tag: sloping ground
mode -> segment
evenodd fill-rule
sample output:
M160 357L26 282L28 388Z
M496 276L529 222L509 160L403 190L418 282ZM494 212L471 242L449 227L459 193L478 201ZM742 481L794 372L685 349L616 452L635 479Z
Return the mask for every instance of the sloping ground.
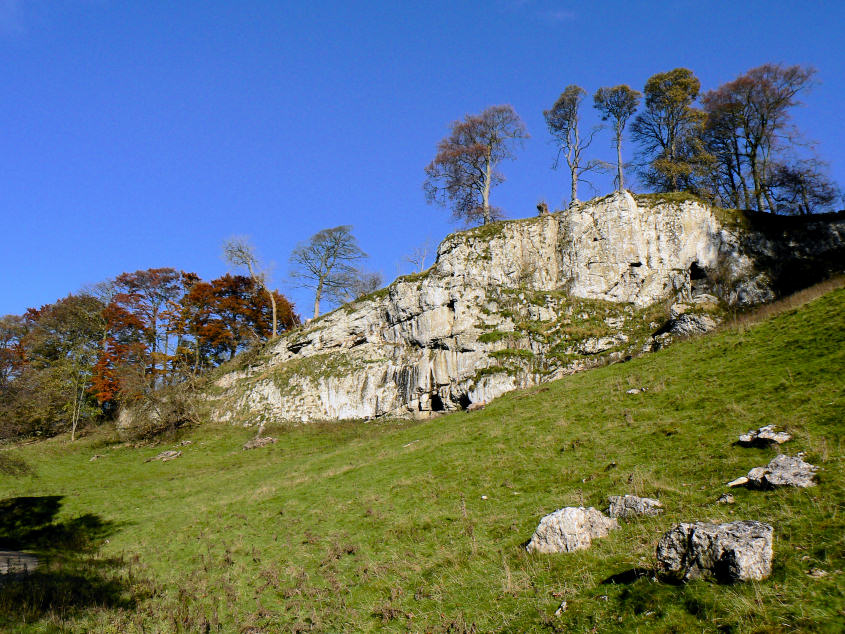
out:
M61 439L22 447L12 453L31 464L37 475L0 483L4 509L15 509L17 496L65 496L55 522L70 531L87 512L87 526L100 525L101 551L69 567L67 555L43 564L38 583L7 582L0 594L0 626L11 629L25 617L33 630L160 631L342 631L386 629L396 631L841 631L845 620L845 476L842 465L845 400L845 289L757 324L745 324L624 363L597 369L500 398L481 412L452 414L424 422L338 423L269 430L280 442L260 450L240 451L249 431L230 427L195 429L180 459L165 463L143 461L178 443L137 449L90 437L71 447ZM728 586L701 580L677 586L652 581L655 543L676 521L757 519L775 526L774 571L767 581ZM522 547L543 515L566 505L605 506L607 496L626 492L661 498L666 515L627 523L587 551L560 555L528 555ZM716 505L727 481L769 461L777 450L734 447L738 434L767 423L778 423L796 436L784 449L820 466L819 485L808 490L734 491L735 505ZM4 531L21 533L21 522L6 521ZM69 591L68 577L89 592ZM644 394L626 394L630 387L646 387ZM568 609L554 615L563 600Z

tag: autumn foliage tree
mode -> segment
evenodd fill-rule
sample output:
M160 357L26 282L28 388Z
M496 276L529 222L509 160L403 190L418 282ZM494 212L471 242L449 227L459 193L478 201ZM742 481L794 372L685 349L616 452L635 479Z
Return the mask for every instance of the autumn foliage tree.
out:
M704 149L703 132L706 120L705 112L693 105L700 91L700 80L687 68L677 68L668 72L656 74L649 78L644 88L645 110L635 117L631 126L632 137L639 143L643 161L641 175L646 184L659 191L683 191L700 192L712 166L712 156Z
M504 177L497 167L503 160L516 158L515 151L529 135L524 124L511 105L490 106L478 115L468 115L462 120L452 122L450 134L438 143L436 157L425 169L427 177L423 185L427 201L451 207L455 219L471 224L480 220L485 225L500 215L500 211L490 204L491 189L504 181Z

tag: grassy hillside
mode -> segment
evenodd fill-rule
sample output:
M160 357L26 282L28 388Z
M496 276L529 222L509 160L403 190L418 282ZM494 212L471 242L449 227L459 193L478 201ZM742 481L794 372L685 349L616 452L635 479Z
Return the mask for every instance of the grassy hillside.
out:
M267 449L240 451L250 430L207 426L155 447L133 448L96 434L72 445L59 438L5 452L8 458L25 462L34 473L1 480L0 536L6 544L50 554L53 562L28 580L7 583L0 592L0 625L8 630L189 631L339 631L384 629L399 631L840 631L845 627L843 421L845 406L845 289L754 325L738 326L637 359L502 397L481 412L453 414L425 422L377 422L266 430L280 439ZM678 521L758 519L775 525L774 572L769 580L730 587L702 580L675 587L652 580L655 544L662 533ZM629 522L585 552L556 555L528 555L522 547L542 516L565 505L606 506L606 496L626 492L661 498L665 516ZM815 489L766 492L735 490L735 505L716 505L726 482L773 458L774 449L743 449L732 444L740 432L774 422L795 434L786 452L807 451L807 460L822 467ZM182 457L169 463L143 461L186 439ZM625 394L630 387L647 387L645 394ZM563 600L568 609L554 615Z

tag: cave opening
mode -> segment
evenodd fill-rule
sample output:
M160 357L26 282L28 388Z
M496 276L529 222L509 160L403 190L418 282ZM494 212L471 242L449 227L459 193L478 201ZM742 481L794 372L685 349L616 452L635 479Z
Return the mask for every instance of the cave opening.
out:
M431 411L445 411L445 406L441 397L437 394L432 394L430 399L431 405Z
M472 401L467 394L461 394L458 400L458 403L461 408L465 410L471 405Z
M693 262L690 266L689 271L689 276L691 281L705 280L708 277L706 272L697 262Z

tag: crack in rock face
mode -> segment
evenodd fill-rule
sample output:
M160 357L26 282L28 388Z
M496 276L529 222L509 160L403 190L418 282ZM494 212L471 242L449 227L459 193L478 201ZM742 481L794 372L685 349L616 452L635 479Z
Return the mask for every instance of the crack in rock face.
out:
M607 536L611 530L618 528L618 523L616 519L609 518L593 507L565 507L543 517L540 522L526 548L529 553L550 553L569 552L589 548L593 539Z
M657 546L658 571L664 578L677 581L686 581L702 577L712 577L721 582L730 583L739 581L760 580L767 578L771 573L773 531L772 525L757 521L738 521L729 523L717 524L703 522L681 523L663 535Z

